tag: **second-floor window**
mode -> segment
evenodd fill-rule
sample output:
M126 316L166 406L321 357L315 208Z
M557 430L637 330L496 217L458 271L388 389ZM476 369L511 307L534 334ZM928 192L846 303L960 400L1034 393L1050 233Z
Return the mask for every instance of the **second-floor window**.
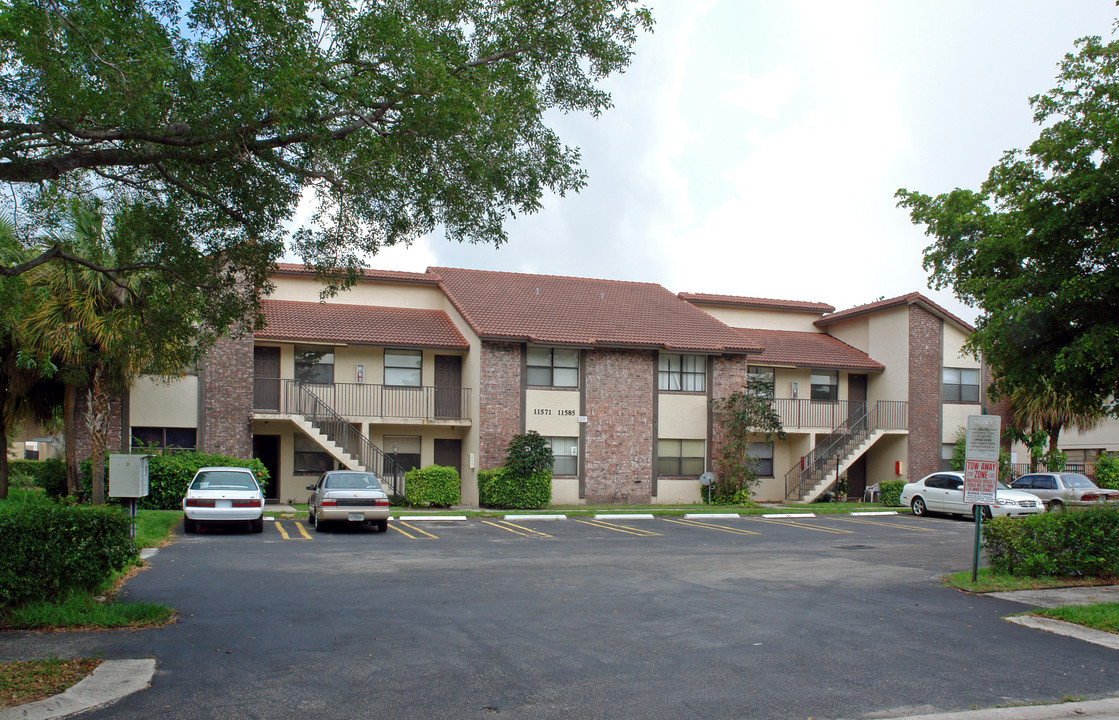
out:
M974 403L979 402L979 390L980 382L978 369L958 368L946 368L942 369L942 392L943 402Z
M658 363L658 386L660 390L693 392L704 392L706 388L706 357L701 355L687 355L660 353Z
M761 388L762 385L767 386L768 390L764 395L771 398L775 396L775 368L766 366L748 366L748 384L759 383L755 387Z
M295 371L295 379L305 382L330 384L334 382L334 356L332 348L317 346L306 346L296 345L294 349Z
M420 387L422 383L422 350L392 350L386 349L384 356L384 385L391 386Z
M815 369L811 371L810 381L811 383L811 399L817 401L838 401L839 375L838 371L819 370Z
M578 387L579 349L541 347L529 346L527 350L526 362L527 368L527 384L531 386Z

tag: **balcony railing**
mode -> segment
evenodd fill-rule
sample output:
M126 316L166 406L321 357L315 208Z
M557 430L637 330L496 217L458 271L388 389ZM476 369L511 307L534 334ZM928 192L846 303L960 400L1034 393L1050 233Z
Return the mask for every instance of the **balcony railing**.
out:
M848 418L865 413L866 403L861 401L828 401L780 398L773 401L785 430L804 428L837 428L844 424ZM881 427L892 429L904 429L906 425L906 403L902 401L881 401L877 403Z
M301 393L311 393L340 416L349 418L360 417L372 417L395 420L469 420L470 388L431 386L409 387L353 383L309 383L288 379L257 377L254 381L254 411L288 413L298 406Z

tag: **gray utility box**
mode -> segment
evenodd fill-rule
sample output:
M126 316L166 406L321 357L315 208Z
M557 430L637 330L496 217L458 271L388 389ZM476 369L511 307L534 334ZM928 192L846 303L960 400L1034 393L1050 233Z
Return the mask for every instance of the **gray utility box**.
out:
M108 496L122 498L135 498L147 496L149 492L149 455L115 454L109 454Z

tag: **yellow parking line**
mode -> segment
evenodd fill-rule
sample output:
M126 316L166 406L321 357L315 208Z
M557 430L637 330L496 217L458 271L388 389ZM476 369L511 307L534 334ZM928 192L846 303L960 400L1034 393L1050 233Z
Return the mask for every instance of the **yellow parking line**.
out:
M302 536L307 539L312 539L304 527L300 522L296 521L295 523L296 527Z
M289 535L286 532L279 521L274 521L275 525L282 537L286 540L290 539Z
M641 536L660 536L659 533L641 529L637 529L600 521L577 520L577 522L623 533Z
M860 523L890 527L919 532L937 532L936 528L920 527L896 523L877 521L855 518L834 518L842 521Z
M438 539L438 536L427 532L413 525L397 520L395 524L390 524L391 528L397 525L402 525L417 533L424 535L432 539ZM404 534L413 539L418 539L406 533Z
M693 520L675 520L666 518L667 522L698 527L737 534L759 535L762 533L742 529L719 525Z
M796 528L813 530L821 532L837 534L854 534L853 531L829 528L815 526L803 523L785 520L762 518L756 518L755 521L767 522L775 524L780 524Z
M390 523L389 528L393 530L402 534L411 539L417 539L416 537L398 527L400 523L399 522L395 523Z
M483 523L512 533L521 536L526 536L536 535L546 537L553 537L550 535L543 533L508 522L497 523L486 520L482 520Z

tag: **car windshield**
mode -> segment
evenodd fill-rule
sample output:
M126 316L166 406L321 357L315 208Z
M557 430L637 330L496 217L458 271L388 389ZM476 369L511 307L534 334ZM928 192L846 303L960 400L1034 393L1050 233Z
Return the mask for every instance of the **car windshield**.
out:
M1096 487L1094 483L1085 476L1077 473L1065 473L1060 476L1066 485L1076 488L1092 488Z
M369 474L362 474L357 473L353 474L337 475L328 476L325 481L324 486L329 489L370 489L379 490L380 486L375 475Z
M258 489L254 479L248 473L223 471L202 472L195 478L190 487L194 490L239 490L254 491Z
M1004 490L1011 490L1012 488L1006 484L1000 481L996 481L997 483L997 489Z

